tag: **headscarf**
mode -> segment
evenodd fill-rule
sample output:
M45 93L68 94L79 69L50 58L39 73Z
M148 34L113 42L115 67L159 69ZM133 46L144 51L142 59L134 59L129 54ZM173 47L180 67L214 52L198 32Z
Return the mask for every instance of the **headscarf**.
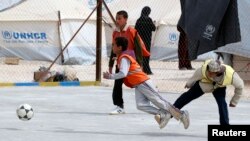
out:
M142 9L141 14L141 16L150 16L148 15L152 12L151 11L150 7L146 6Z

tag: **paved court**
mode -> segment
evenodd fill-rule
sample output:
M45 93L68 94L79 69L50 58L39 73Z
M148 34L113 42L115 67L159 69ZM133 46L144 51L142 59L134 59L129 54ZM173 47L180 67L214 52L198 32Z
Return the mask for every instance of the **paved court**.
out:
M191 122L189 129L185 130L179 122L173 119L169 123L164 129L160 130L154 120L153 116L137 110L135 105L134 94L134 90L125 88L124 92L125 106L127 114L115 116L107 115L113 108L111 96L112 87L7 87L5 88L1 87L0 90L0 141L207 141L207 124L218 124L218 115L217 106L212 95L206 95L183 108L188 110L190 114ZM250 124L250 115L249 111L250 103L250 99L242 99L236 108L229 108L229 111L231 124ZM34 108L35 116L29 121L22 121L17 118L15 111L18 106L23 103L28 103ZM180 94L161 93L164 98L172 103ZM231 98L227 97L227 102Z

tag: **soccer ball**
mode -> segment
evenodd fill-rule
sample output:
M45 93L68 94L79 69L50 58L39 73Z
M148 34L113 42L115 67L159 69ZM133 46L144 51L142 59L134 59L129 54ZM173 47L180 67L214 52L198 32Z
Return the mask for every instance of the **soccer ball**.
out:
M17 115L20 120L27 121L31 119L34 115L34 112L32 107L28 104L21 104L17 109L16 111Z

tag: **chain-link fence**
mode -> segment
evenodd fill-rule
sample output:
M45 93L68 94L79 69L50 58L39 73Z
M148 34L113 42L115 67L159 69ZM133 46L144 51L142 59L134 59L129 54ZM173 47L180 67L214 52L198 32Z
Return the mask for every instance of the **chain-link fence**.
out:
M96 12L92 13L95 9L97 4L96 0L60 0L60 2L55 0L27 0L8 8L4 8L0 13L0 28L1 32L0 53L0 83L30 82L34 81L34 72L38 71L41 66L48 67L53 64L50 70L53 74L62 74L69 73L81 81L96 81ZM195 70L200 67L204 59L220 57L212 51L204 50L198 50L202 48L196 38L190 38L190 34L196 36L197 31L185 33L186 28L176 27L181 15L181 5L180 1L174 0L139 0L135 1L129 0L105 0L105 3L108 7L112 15L110 16L109 12L103 3L102 12L102 37L101 41L102 45L101 71L107 71L109 67L109 58L111 49L112 33L114 30L114 23L112 16L115 17L117 11L125 9L128 13L128 19L127 24L137 29L151 55L150 58L144 58L144 68L156 85L159 90L168 92L179 93L185 91L184 87L188 78L192 76ZM224 54L230 54L239 53L245 49L240 56L247 57L241 67L248 67L250 62L248 58L249 49L247 51L249 36L249 17L242 11L249 11L250 3L246 0L238 1L238 6L231 4L230 8L238 11L238 15L239 26L235 25L234 29L240 31L241 43L244 47L239 47L239 50L233 50L238 44L229 46L220 50ZM207 25L205 31L204 35L209 39L218 28L212 25ZM224 31L233 27L225 24L225 28L220 26L220 34L226 33L228 35L232 35ZM146 23L142 16L149 16L155 28ZM102 79L101 81L103 85L113 86L113 81ZM249 78L250 75L248 70L244 70L245 78ZM231 58L224 55L224 62L226 58L231 62L235 62ZM146 9L144 15L142 9L146 7L150 8L150 13ZM198 26L199 21L192 21ZM186 15L187 17L192 19L192 15ZM227 22L220 16L221 20L216 20ZM234 33L233 39L238 38ZM59 53L66 47L62 54ZM141 17L141 22L137 23ZM189 44L193 44L191 49ZM194 59L196 54L198 58ZM230 93L233 93L230 87ZM56 56L59 59L55 60Z

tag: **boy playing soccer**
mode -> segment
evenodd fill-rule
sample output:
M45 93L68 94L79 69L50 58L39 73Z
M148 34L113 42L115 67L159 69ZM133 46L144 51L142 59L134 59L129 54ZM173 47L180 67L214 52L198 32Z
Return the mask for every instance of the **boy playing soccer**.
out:
M140 66L132 56L133 52L127 49L128 44L128 40L124 37L116 37L115 40L112 50L116 55L118 57L117 62L119 70L119 72L114 74L110 74L109 72L104 72L103 74L103 78L108 79L114 79L114 80L123 78L124 80L124 84L129 87L131 88L135 88L135 98L138 111L139 110L155 115L155 118L159 125L161 129L165 127L169 120L172 114L172 116L177 120L179 120L184 124L184 128L187 129L189 125L189 116L187 111L180 111L180 110L176 108L171 104L160 96L155 87L152 83L149 77L144 73L140 67ZM151 103L155 105L156 107L152 106Z
M128 13L126 11L122 10L116 13L116 27L112 35L112 44L113 44L116 37L126 37L128 41L128 45L127 50L132 50L135 54L135 56L133 56L140 65L142 65L143 59L143 57L149 57L150 53L147 51L146 47L138 33L137 30L127 24L128 17ZM114 85L112 95L113 104L117 107L109 113L111 114L109 115L116 115L123 114L125 113L123 95L122 84L123 86L123 79L116 79L114 83ZM112 50L111 53L109 61L109 71L111 74L113 68L116 55L115 55ZM119 72L119 70L117 67L117 63L115 66L115 72Z

